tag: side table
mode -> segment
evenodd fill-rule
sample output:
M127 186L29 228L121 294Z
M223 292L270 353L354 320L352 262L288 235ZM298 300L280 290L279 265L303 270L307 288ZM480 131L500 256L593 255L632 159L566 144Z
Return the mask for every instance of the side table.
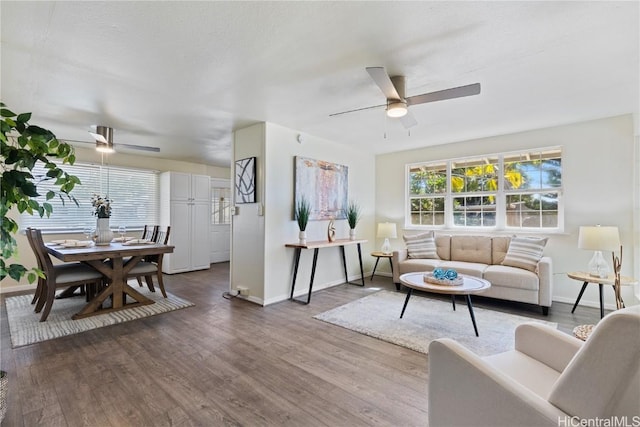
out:
M599 294L600 312L601 318L604 317L603 287L604 284L614 286L615 280L614 276L610 275L606 278L602 278L590 275L586 272L567 272L568 277L576 280L583 281L583 284L575 303L571 311L573 314L586 288L589 283L597 283L599 286ZM633 285L638 282L634 278L625 276L620 276L620 286Z
M370 280L372 281L379 262L380 258L386 258L390 261L389 262L392 274L393 272L392 257L392 253L385 253L378 251L373 251L375 252L371 252L371 256L376 257L376 261L374 267Z

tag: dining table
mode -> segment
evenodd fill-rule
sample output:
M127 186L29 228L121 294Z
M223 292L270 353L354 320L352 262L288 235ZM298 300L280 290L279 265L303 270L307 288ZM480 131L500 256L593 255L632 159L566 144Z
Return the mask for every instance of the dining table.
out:
M108 280L108 285L95 295L79 312L72 316L74 320L96 315L155 303L155 302L127 284L127 276L131 269L142 260L145 256L156 255L173 252L175 246L148 242L137 244L133 244L126 242L112 242L107 245L96 245L69 247L49 243L45 245L48 253L54 257L64 262L81 262L90 266L105 276ZM103 303L108 299L111 299L111 307L103 307ZM132 302L127 303L127 295L131 298Z

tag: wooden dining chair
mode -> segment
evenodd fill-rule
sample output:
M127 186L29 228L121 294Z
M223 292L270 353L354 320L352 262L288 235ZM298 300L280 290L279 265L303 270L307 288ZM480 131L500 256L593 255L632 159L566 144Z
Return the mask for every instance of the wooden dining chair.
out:
M151 292L156 292L153 283L153 276L156 276L163 297L168 298L163 284L162 267L163 254L159 254L157 255L145 256L144 260L140 262L131 269L127 277L131 278L135 277L140 284L143 276L147 285ZM169 241L170 229L170 225L165 228L157 226L153 239L157 243L166 245Z
M158 229L160 227L157 225L144 225L143 234L142 232L141 239L142 239L150 241L155 241L155 237ZM141 276L136 277L136 278L139 285L141 288L143 285L142 280L142 276ZM145 260L144 258L143 261Z
M27 229L27 234L35 254L39 261L40 269L44 272L45 276L40 296L37 300L35 310L37 313L42 310L40 321L43 322L47 319L56 296L56 290L73 286L82 285L93 286L93 290L99 288L103 281L103 275L97 271L90 267L80 263L72 263L57 265L54 266L46 249L40 229Z
M142 239L149 240L149 241L153 240L159 226L157 225L145 225L143 231L141 238Z

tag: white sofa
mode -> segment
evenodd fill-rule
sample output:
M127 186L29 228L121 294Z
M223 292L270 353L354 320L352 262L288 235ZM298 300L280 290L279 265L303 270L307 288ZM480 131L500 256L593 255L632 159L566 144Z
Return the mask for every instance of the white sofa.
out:
M637 425L640 420L640 319L640 305L609 313L597 324L589 338L584 342L546 325L531 323L518 326L515 333L515 350L485 357L479 357L452 339L433 340L429 346L428 418L430 427L455 426L536 426Z
M552 303L553 282L552 277L552 259L542 255L533 268L527 269L502 264L509 250L511 238L502 236L434 235L436 253L433 258L411 258L408 249L393 252L392 260L394 284L400 290L400 275L411 272L431 271L437 268L454 269L459 273L486 279L492 284L491 288L481 294L482 296L539 305L546 316Z

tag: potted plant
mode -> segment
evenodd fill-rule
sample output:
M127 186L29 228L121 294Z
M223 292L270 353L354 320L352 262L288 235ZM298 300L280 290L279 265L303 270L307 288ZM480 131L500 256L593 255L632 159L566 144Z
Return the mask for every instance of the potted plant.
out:
M356 240L356 235L355 230L356 226L359 221L361 211L359 206L355 201L351 201L348 206L346 214L348 223L350 228L349 235L349 240Z
M28 123L32 113L15 114L0 101L0 214L3 218L0 231L0 280L8 276L17 281L26 275L29 282L33 283L43 273L36 268L29 270L21 264L15 263L7 265L5 260L17 255L18 249L15 237L19 229L17 222L8 215L15 206L18 213L36 214L48 217L54 209L48 201L57 196L63 201L69 199L78 205L77 201L69 194L76 184L80 184L80 180L75 176L67 174L51 159L56 159L63 164L73 164L75 160L74 150L70 145L59 141L51 131ZM48 191L44 196L47 201L39 201L38 184L47 180L55 180L56 191ZM39 161L47 171L44 176L35 177L31 172Z
M306 244L306 229L309 218L310 217L311 209L309 202L307 201L305 197L301 197L296 206L295 213L295 217L298 223L299 229L299 243L303 245Z

